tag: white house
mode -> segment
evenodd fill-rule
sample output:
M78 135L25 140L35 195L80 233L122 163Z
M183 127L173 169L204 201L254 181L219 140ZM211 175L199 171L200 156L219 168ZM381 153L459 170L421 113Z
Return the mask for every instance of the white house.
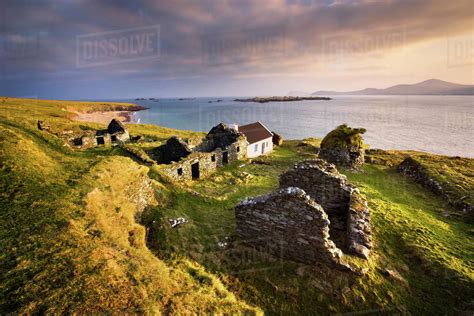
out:
M272 141L273 133L266 127L260 122L257 122L246 125L240 126L235 126L234 128L246 136L248 144L247 151L247 158L254 158L272 151L273 149L273 143Z

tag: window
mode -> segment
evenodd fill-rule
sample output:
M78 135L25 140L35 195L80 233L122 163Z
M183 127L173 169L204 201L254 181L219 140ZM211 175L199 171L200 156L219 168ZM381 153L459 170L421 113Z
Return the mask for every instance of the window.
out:
M183 175L183 169L182 168L178 168L177 170L177 174L180 176Z
M254 150L255 152L258 151L258 144L255 144Z
M236 148L237 152L240 152L240 146L239 146Z
M211 161L214 162L216 161L216 156L214 155L211 156Z
M111 141L114 142L118 141L117 140L117 136L116 135L112 135L111 137Z
M100 145L104 145L105 143L104 137L97 137L97 144Z

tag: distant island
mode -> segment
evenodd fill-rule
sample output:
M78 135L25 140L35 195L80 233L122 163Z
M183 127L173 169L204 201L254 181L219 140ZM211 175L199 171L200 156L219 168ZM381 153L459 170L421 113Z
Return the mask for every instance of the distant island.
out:
M259 103L278 102L288 102L295 101L316 100L331 100L331 98L327 97L312 96L308 97L290 96L275 96L271 97L258 97L243 99L236 99L233 101L240 102L255 102Z
M437 79L432 79L414 84L403 84L397 85L384 89L368 88L361 90L344 92L328 91L316 91L310 95L316 95L474 95L474 85L465 85L448 82Z

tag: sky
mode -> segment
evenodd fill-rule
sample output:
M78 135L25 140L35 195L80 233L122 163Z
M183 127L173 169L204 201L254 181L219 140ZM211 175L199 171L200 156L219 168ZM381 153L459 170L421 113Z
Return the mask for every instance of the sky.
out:
M147 97L254 96L285 95L291 91L298 93L322 90L350 91L369 87L382 88L401 83L414 83L434 78L465 84L474 84L474 6L471 0L202 0L138 0L132 1L54 0L1 0L0 5L0 95L20 97L66 99L111 99Z

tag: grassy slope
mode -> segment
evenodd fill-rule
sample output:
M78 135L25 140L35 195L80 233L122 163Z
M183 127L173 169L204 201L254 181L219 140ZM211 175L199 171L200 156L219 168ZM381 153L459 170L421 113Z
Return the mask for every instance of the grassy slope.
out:
M141 306L160 308L168 301L167 309L179 312L192 307L203 309L208 306L224 311L248 309L246 305L227 292L216 276L240 298L272 314L291 313L305 314L358 311L409 311L413 313L450 314L457 310L472 309L473 262L474 254L472 228L456 218L444 217L442 211L449 208L446 202L400 176L391 168L369 165L360 173L345 173L368 196L372 213L376 249L369 262L350 257L352 262L368 269L367 275L359 277L342 272L277 260L234 243L230 249L220 249L216 243L233 234L235 225L233 207L240 199L265 193L277 187L279 174L298 160L314 157L311 146L297 146L297 142L288 142L263 159L271 165L256 165L238 161L222 169L208 179L178 186L167 183L156 184L157 205L145 213L144 221L150 229L150 246L162 260L155 259L145 247L132 247L123 239L137 226L129 220L117 219L116 205L105 206L112 191L120 191L120 178L139 175L142 169L127 159L113 156L122 154L119 150L97 149L84 152L72 152L62 148L57 140L35 130L35 118L30 119L10 105L7 111L0 111L0 126L16 134L2 137L2 235L2 249L12 249L2 256L2 305L12 310L39 305L55 309L65 302L72 302L64 308L78 309L79 302L88 302L93 294L89 291L96 288L118 306L123 306L123 300ZM101 272L104 266L92 262L83 253L86 248L117 251L120 260L113 260L118 272L128 272L114 284L129 286L125 298L113 292L108 275ZM31 104L36 115L43 116L59 127L75 128L78 123L67 121L68 114L56 106ZM132 127L132 133L145 135L160 140L177 133L186 138L192 133L141 125ZM84 208L84 197L96 187L103 192L92 209ZM167 219L185 215L191 222L176 229L168 228ZM124 235L113 235L108 227L117 220L124 229ZM406 281L385 276L384 268L396 270ZM69 221L80 221L79 235L71 234ZM427 155L426 159L435 167L440 165L440 156ZM92 268L78 271L68 268L72 259L78 265ZM158 277L149 272L150 264L156 264L160 273ZM160 180L158 169L152 168L148 174L153 178ZM49 292L51 301L34 300ZM88 236L97 229L104 232L100 237ZM21 146L11 143L15 137L23 138ZM73 210L78 208L87 214L80 217ZM29 148L19 156L14 152L20 148ZM37 282L30 281L42 273L47 273ZM398 152L393 152L388 159L398 159ZM97 216L105 212L108 216L98 221ZM69 289L66 285L72 280L78 280ZM307 144L318 145L318 140L312 139ZM100 254L99 262L109 260ZM117 177L109 170L120 170ZM470 182L473 176L463 172ZM90 302L91 309L100 307ZM44 272L49 268L56 273ZM213 273L206 273L202 266Z
M474 205L474 159L458 157L453 157L434 155L411 151L384 151L382 152L376 152L370 155L376 161L388 165L397 165L403 161L406 157L410 156L420 163L427 171L430 177L434 179L441 184L451 200L455 201L462 198L463 200L471 205Z
M278 175L295 162L313 156L311 147L299 147L296 142L286 142L284 146L276 149L272 155L264 158L271 165L255 165L237 162L221 170L209 178L177 187L173 185L160 189L162 203L148 214L148 223L153 229L155 242L153 246L162 255L167 254L172 258L176 253L193 258L222 276L236 293L253 304L263 307L269 313L295 313L302 314L359 311L404 311L430 313L453 313L456 309L461 310L472 308L472 295L469 291L474 281L473 262L474 254L472 227L458 219L444 217L443 211L451 208L446 202L396 173L394 169L381 166L367 165L361 173L345 172L369 199L372 212L376 250L370 261L366 263L350 256L349 260L369 270L367 275L357 278L342 272L328 271L323 268L311 268L289 262L278 262L240 246L225 250L219 248L217 243L233 235L235 225L233 208L237 202L247 196L254 196L273 190L277 185ZM176 229L170 229L166 221L180 216L190 219L190 223ZM384 269L396 270L404 280L398 280L384 275ZM437 164L440 156L432 156L432 163ZM317 144L313 139L310 143Z
M148 168L139 165L128 158L121 157L118 149L105 148L82 152L75 152L63 147L63 143L53 136L35 129L35 122L22 119L22 108L8 103L0 112L1 187L0 214L0 247L2 251L0 258L0 312L38 312L61 313L74 311L80 313L103 312L153 312L164 311L176 313L193 312L205 312L232 313L246 311L253 313L259 312L238 300L223 285L219 279L208 273L197 263L184 259L166 263L154 256L145 245L145 227L135 224L134 215L136 205L131 202L131 196L137 196L143 178L147 178ZM52 102L34 101L28 106L44 115L63 116L63 111ZM57 124L75 124L71 122L51 119ZM41 112L45 107L50 113Z

